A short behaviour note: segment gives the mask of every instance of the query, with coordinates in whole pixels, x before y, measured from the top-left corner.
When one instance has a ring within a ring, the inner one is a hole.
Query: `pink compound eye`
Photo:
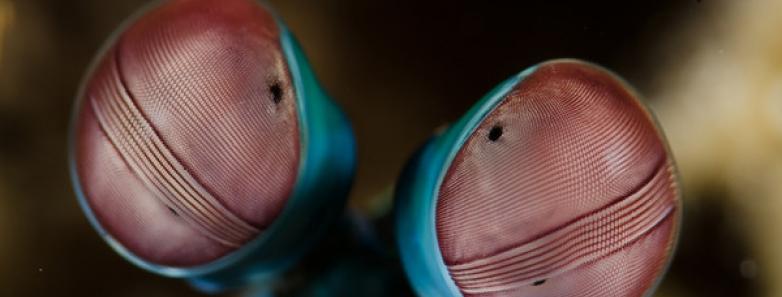
[[[272,15],[251,1],[241,0],[210,0],[188,1],[175,0],[151,10],[120,33],[103,55],[86,83],[74,132],[74,159],[84,197],[96,219],[110,236],[135,256],[155,264],[184,267],[204,264],[227,254],[263,233],[281,212],[296,180],[299,161],[299,130],[295,96],[280,42],[280,33]]]
[[[542,64],[509,92],[503,100],[480,124],[455,157],[440,188],[436,209],[436,231],[441,252],[451,278],[464,296],[640,296],[649,291],[663,271],[672,251],[678,225],[679,198],[672,162],[660,133],[649,115],[626,85],[608,72],[588,64],[574,61],[556,61]]]

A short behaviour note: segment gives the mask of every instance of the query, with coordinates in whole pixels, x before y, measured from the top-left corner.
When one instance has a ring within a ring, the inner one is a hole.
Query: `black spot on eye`
[[[172,208],[171,207],[167,207],[167,208],[173,215],[178,216],[179,216],[177,212]]]
[[[271,93],[273,102],[276,104],[280,103],[282,99],[282,89],[279,83],[275,83],[269,86],[269,92]]]
[[[503,133],[503,128],[500,126],[494,126],[490,131],[488,135],[488,139],[493,142],[497,141],[502,135]]]
[[[534,282],[532,285],[535,286],[539,286],[545,283],[546,281],[546,279],[542,279],[544,280],[539,280]]]

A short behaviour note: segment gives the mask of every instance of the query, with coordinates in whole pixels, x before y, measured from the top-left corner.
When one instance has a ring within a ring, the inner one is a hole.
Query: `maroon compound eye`
[[[151,10],[120,33],[103,55],[86,83],[75,128],[74,153],[76,168],[85,200],[101,226],[128,251],[140,258],[155,264],[184,267],[202,264],[223,256],[263,233],[281,212],[295,182],[299,160],[299,127],[292,85],[280,42],[280,32],[272,15],[249,0],[175,0]]]
[[[649,291],[663,271],[672,251],[678,225],[679,198],[672,163],[664,141],[653,120],[625,84],[606,71],[585,63],[570,61],[557,61],[542,64],[510,91],[504,99],[483,121],[457,154],[442,183],[436,208],[436,228],[440,249],[451,277],[465,296],[639,296]]]

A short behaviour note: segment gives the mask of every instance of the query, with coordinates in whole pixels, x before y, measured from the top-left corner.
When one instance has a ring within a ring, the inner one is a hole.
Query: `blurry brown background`
[[[381,202],[408,155],[439,126],[456,119],[485,92],[506,77],[533,64],[550,58],[571,57],[594,61],[618,72],[646,95],[668,135],[683,176],[685,197],[684,227],[676,259],[656,296],[782,296],[782,32],[782,0],[731,0],[554,1],[544,4],[521,1],[455,1],[444,3],[434,1],[283,0],[272,2],[301,42],[323,84],[351,117],[358,137],[360,166],[351,204],[363,210]],[[124,19],[148,1],[60,0],[0,0],[0,296],[199,296],[182,282],[151,275],[122,260],[96,235],[83,216],[70,187],[66,158],[66,134],[71,106],[81,78],[98,47]]]

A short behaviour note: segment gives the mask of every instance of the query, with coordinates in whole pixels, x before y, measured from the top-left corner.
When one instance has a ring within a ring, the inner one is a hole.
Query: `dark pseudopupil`
[[[269,88],[269,90],[272,95],[272,99],[275,104],[278,104],[282,99],[282,90],[279,84],[280,83],[273,83]]]
[[[546,281],[546,279],[542,279],[544,280],[539,280],[534,282],[532,285],[535,286],[539,286],[545,283]]]
[[[494,126],[490,131],[488,138],[491,141],[496,141],[502,136],[503,130],[501,126]]]

